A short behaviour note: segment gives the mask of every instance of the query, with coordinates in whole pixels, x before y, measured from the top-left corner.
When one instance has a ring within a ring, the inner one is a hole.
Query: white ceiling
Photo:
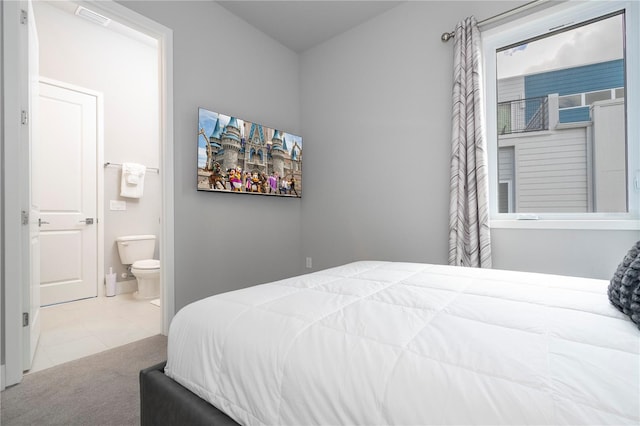
[[[326,0],[293,0],[275,1],[267,0],[257,1],[236,0],[232,1],[217,1],[220,5],[280,43],[296,52],[300,53],[352,28],[404,2],[399,0],[386,1],[378,0],[350,0],[346,1]]]
[[[408,0],[227,0],[217,2],[226,9],[259,30],[280,43],[298,53],[302,52],[346,31],[383,13]],[[46,2],[73,15],[78,5],[72,1],[62,1],[50,0]],[[116,22],[112,21],[107,28],[137,39],[138,35],[145,36]]]

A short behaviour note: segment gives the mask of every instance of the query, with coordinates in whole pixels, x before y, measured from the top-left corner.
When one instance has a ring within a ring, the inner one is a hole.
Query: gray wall
[[[558,274],[611,280],[616,268],[626,253],[640,237],[639,231],[585,230],[518,229],[492,229],[493,268]]]
[[[406,260],[439,263],[447,263],[448,234],[450,126],[453,42],[441,43],[440,35],[466,16],[474,15],[481,19],[514,7],[513,2],[468,2],[407,2],[372,20],[301,55],[302,128],[305,139],[305,198],[303,202],[303,253],[312,257],[315,270],[358,259]],[[602,278],[609,278],[626,252],[640,236],[639,231],[585,231],[492,229],[494,267]]]
[[[303,128],[305,140],[305,199],[303,205],[303,250],[306,256],[312,256],[315,269],[359,259],[375,259],[446,263],[448,250],[449,160],[450,155],[452,64],[453,42],[443,43],[439,38],[444,31],[452,31],[459,20],[472,14],[486,17],[514,6],[504,2],[407,2],[320,46],[301,55]]]
[[[197,140],[197,115],[199,106],[298,134],[301,134],[299,104],[299,69],[298,56],[213,2],[162,2],[135,2],[121,1],[124,5],[172,29],[173,33],[174,158],[175,236],[175,301],[177,309],[192,301],[214,294],[290,276],[302,272],[304,262],[301,252],[301,200],[242,194],[196,192]]]

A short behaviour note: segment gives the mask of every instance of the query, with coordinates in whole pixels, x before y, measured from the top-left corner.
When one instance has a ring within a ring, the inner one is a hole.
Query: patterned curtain
[[[450,186],[449,253],[449,265],[491,268],[491,253],[489,219],[487,156],[484,126],[482,119],[481,76],[481,59],[480,32],[474,17],[469,17],[456,25],[454,41],[454,71],[452,129],[452,144]]]

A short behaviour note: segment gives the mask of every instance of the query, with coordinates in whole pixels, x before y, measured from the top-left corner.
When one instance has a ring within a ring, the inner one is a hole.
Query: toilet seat
[[[133,263],[132,268],[132,269],[145,270],[159,269],[160,267],[160,261],[155,259],[147,259],[143,260],[139,260]]]

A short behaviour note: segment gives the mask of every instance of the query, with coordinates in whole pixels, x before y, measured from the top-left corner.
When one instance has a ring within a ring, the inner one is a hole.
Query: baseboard
[[[133,280],[129,280],[116,282],[116,294],[132,293],[136,291],[137,291],[137,282],[134,278]]]
[[[1,365],[0,366],[0,391],[6,390],[5,389],[6,385],[5,384],[5,365],[3,364]]]
[[[134,293],[137,289],[137,281],[134,279],[128,280],[116,282],[115,293],[117,295],[130,293]],[[102,295],[102,296],[106,295],[106,290]]]

